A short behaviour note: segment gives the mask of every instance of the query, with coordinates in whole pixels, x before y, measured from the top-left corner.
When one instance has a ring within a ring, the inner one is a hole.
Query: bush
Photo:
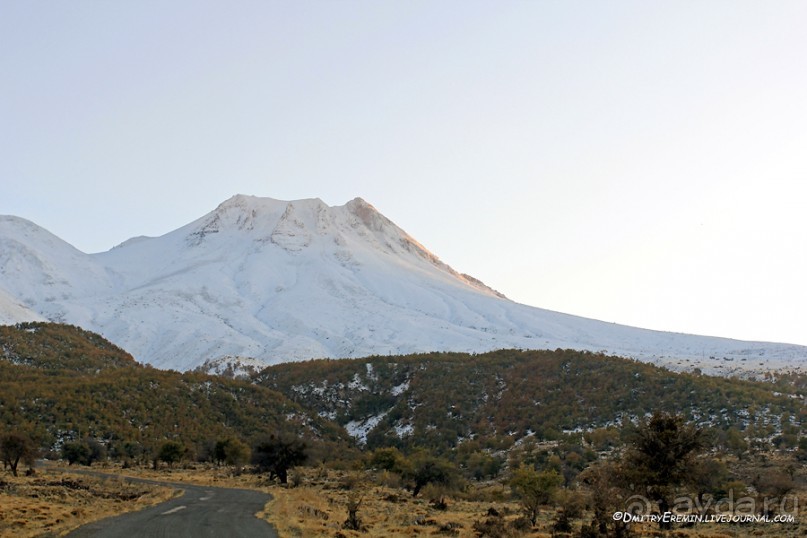
[[[220,440],[216,442],[213,448],[211,457],[217,465],[227,464],[233,466],[240,466],[250,460],[250,451],[249,447],[237,439],[231,439]]]
[[[61,451],[61,457],[67,460],[69,465],[77,464],[90,466],[95,462],[107,459],[108,452],[106,446],[97,440],[89,437],[81,441],[69,442],[64,444]],[[118,455],[117,450],[114,454]]]
[[[166,441],[161,447],[157,456],[157,460],[167,463],[169,467],[172,467],[174,463],[180,461],[185,451],[184,446],[180,443],[176,441]]]
[[[77,442],[70,442],[64,444],[62,448],[62,457],[68,461],[68,465],[72,465],[76,463],[82,465],[86,465],[90,457],[90,449],[85,443]]]
[[[398,471],[404,459],[404,457],[397,448],[390,447],[388,448],[379,448],[373,451],[369,460],[369,466],[374,469],[386,471]]]
[[[522,535],[522,531],[514,526],[507,526],[503,517],[499,513],[489,514],[485,520],[474,522],[472,527],[479,538],[510,538]],[[526,522],[529,526],[529,521]]]

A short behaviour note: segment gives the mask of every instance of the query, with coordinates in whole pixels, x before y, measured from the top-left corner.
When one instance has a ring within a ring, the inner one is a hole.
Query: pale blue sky
[[[0,213],[26,217],[87,252],[103,251],[133,235],[162,235],[204,214],[235,192],[288,199],[318,197],[335,206],[361,195],[458,271],[470,273],[519,302],[600,319],[657,329],[806,344],[807,263],[807,2],[614,2],[324,1],[320,2],[82,1],[61,2],[0,0]]]

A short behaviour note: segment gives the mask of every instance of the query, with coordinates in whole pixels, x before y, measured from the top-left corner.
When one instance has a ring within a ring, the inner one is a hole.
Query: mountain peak
[[[319,198],[314,198],[290,200],[282,200],[269,197],[241,194],[235,194],[217,206],[216,211],[226,211],[234,209],[250,210],[264,210],[275,211],[279,207],[284,207],[290,204],[298,206],[309,205],[318,206],[326,204]]]
[[[342,207],[329,207],[319,198],[285,200],[241,194],[237,194],[223,202],[196,223],[188,238],[191,244],[199,244],[208,236],[225,232],[255,232],[254,240],[264,241],[268,240],[285,248],[291,246],[296,250],[309,244],[311,234],[326,235],[338,235],[334,222],[337,214],[341,214]],[[382,232],[390,228],[398,230],[396,226],[362,198],[356,198],[342,206],[372,232]],[[296,238],[289,242],[287,238],[305,237],[301,244]]]
[[[345,204],[345,208],[351,213],[357,217],[370,229],[377,232],[382,230],[387,226],[395,226],[392,222],[383,215],[373,206],[360,197],[357,197]]]
[[[646,331],[543,310],[512,302],[472,277],[455,271],[361,197],[331,208],[317,198],[288,201],[237,194],[194,222],[159,237],[133,239],[105,253],[85,255],[28,221],[11,217],[0,218],[0,322],[36,318],[64,321],[96,330],[143,361],[166,368],[187,369],[224,357],[251,357],[265,363],[320,357],[349,357],[433,351],[484,351],[503,348],[546,349],[567,348],[614,353],[683,369],[696,366],[713,373],[775,368],[798,368],[807,366],[807,348]]]
[[[194,224],[194,229],[188,236],[188,240],[191,245],[200,245],[208,236],[226,231],[249,231],[256,228],[256,222],[269,216],[282,213],[289,202],[273,199],[240,194],[237,194],[219,204],[216,208]]]
[[[213,212],[215,214],[229,213],[233,212],[272,211],[289,203],[290,202],[267,197],[261,197],[250,195],[236,194],[218,205]]]

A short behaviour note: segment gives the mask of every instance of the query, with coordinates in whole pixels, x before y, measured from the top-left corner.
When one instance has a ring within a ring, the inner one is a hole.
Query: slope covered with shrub
[[[190,449],[211,440],[234,438],[250,443],[269,435],[298,435],[325,443],[346,444],[344,432],[337,426],[304,409],[276,391],[246,382],[195,373],[181,373],[159,370],[138,364],[126,353],[97,335],[72,326],[56,324],[35,323],[0,327],[0,430],[22,431],[44,447],[60,448],[64,442],[89,438],[102,442],[108,449],[142,454],[152,452],[166,440],[177,440]]]
[[[12,364],[30,366],[38,369],[54,371],[63,374],[73,373],[78,374],[93,373],[111,368],[130,367],[137,365],[130,354],[106,340],[98,334],[70,325],[47,323],[23,323],[13,326],[0,326],[0,359]]]
[[[504,350],[482,354],[441,353],[348,360],[324,360],[282,364],[268,368],[255,377],[257,383],[284,393],[291,399],[343,425],[371,448],[390,445],[404,448],[418,446],[444,451],[469,438],[490,446],[508,446],[525,437],[554,440],[566,433],[592,431],[617,425],[656,411],[681,412],[690,420],[722,430],[741,430],[744,436],[770,438],[780,433],[783,427],[799,427],[806,417],[803,395],[780,393],[784,388],[765,382],[755,382],[674,372],[648,364],[605,355],[569,350],[543,351]]]

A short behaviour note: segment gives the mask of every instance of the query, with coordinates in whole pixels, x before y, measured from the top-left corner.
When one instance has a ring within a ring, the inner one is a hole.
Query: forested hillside
[[[139,365],[128,354],[97,335],[69,325],[32,323],[0,327],[0,429],[24,431],[42,446],[58,449],[65,442],[92,438],[112,449],[126,445],[146,454],[166,440],[175,440],[192,449],[218,439],[235,438],[251,444],[272,433],[349,446],[351,441],[341,427],[366,448],[395,447],[405,450],[419,447],[446,454],[462,443],[480,449],[508,449],[525,438],[550,441],[583,435],[594,446],[605,447],[619,443],[625,425],[656,411],[676,412],[692,422],[718,432],[717,444],[796,447],[807,415],[803,378],[790,376],[774,381],[758,382],[679,373],[643,363],[605,355],[567,350],[545,351],[506,350],[482,354],[440,353],[347,360],[320,360],[276,365],[261,372],[250,382],[196,373],[176,373]]]
[[[190,450],[218,439],[236,438],[250,443],[271,434],[298,435],[325,443],[346,444],[346,437],[341,428],[305,410],[276,391],[246,382],[200,374],[163,371],[138,364],[126,353],[97,335],[69,325],[30,323],[16,326],[0,326],[0,430],[24,432],[42,446],[57,449],[65,442],[89,438],[103,442],[112,453],[116,450],[140,454],[151,452],[165,440],[176,440]]]
[[[405,448],[423,446],[443,452],[470,438],[483,445],[505,448],[528,436],[540,440],[556,440],[566,433],[584,432],[597,438],[608,438],[609,427],[658,411],[680,413],[697,424],[714,427],[724,439],[743,437],[761,442],[793,442],[806,418],[804,395],[799,393],[797,378],[779,384],[676,373],[655,366],[611,356],[568,350],[544,351],[507,350],[475,355],[456,353],[441,353],[348,360],[323,360],[283,364],[267,368],[255,378],[259,384],[280,391],[307,408],[335,420],[370,448],[390,445]]]

